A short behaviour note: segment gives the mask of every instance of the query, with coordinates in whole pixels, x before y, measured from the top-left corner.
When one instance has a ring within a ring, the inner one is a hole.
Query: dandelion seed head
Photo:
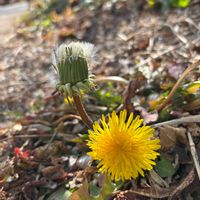
[[[57,90],[66,95],[64,96],[72,96],[73,94],[80,95],[94,88],[93,76],[89,70],[89,66],[91,61],[94,57],[96,52],[96,50],[93,44],[85,42],[73,42],[69,43],[62,44],[57,48],[54,51],[52,55],[52,64],[59,77],[59,82],[57,85]]]

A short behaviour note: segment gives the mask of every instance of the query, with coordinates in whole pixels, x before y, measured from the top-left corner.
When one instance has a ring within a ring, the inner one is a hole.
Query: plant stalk
[[[88,115],[85,109],[79,96],[77,95],[73,95],[74,102],[78,112],[79,112],[79,114],[85,124],[88,128],[92,129],[92,126],[93,122],[89,116]]]

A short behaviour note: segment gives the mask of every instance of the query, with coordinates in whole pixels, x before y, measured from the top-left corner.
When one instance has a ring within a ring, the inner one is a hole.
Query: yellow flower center
[[[133,121],[133,115],[130,115],[126,123],[126,111],[121,111],[119,118],[114,111],[110,117],[109,115],[109,122],[107,123],[104,116],[103,116],[101,121],[102,127],[97,123],[94,123],[94,131],[89,131],[89,138],[88,145],[92,151],[88,153],[94,159],[100,161],[98,165],[99,171],[103,173],[106,172],[111,175],[114,180],[118,180],[120,179],[125,180],[138,177],[138,173],[144,176],[143,170],[151,170],[153,165],[156,163],[153,160],[160,154],[154,151],[160,148],[159,139],[153,139],[153,134],[154,130],[148,126],[144,126],[140,127],[143,121],[137,117]]]

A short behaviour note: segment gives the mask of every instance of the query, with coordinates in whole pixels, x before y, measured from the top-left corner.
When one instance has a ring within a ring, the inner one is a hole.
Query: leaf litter
[[[158,167],[148,175],[133,182],[131,181],[119,187],[117,191],[110,190],[110,199],[176,199],[199,198],[199,181],[190,151],[194,147],[198,156],[200,151],[199,140],[199,120],[186,122],[180,119],[199,115],[199,87],[188,89],[185,85],[196,83],[199,79],[199,65],[191,70],[188,76],[177,83],[186,68],[192,63],[199,62],[198,50],[200,45],[199,30],[199,6],[198,1],[194,1],[185,10],[173,9],[160,13],[149,8],[145,2],[127,1],[105,2],[99,5],[81,5],[75,1],[70,1],[66,11],[52,12],[41,18],[34,19],[29,16],[19,24],[13,37],[0,47],[1,56],[0,61],[0,96],[1,108],[0,117],[1,121],[0,128],[1,165],[0,184],[1,188],[0,195],[2,199],[80,199],[90,199],[91,190],[98,189],[101,182],[101,177],[91,165],[90,160],[86,155],[87,149],[84,142],[87,138],[87,129],[82,123],[72,104],[66,104],[61,96],[57,95],[52,96],[56,79],[51,67],[51,53],[56,44],[70,40],[84,40],[94,43],[98,48],[97,60],[91,71],[100,78],[109,77],[119,77],[123,84],[118,84],[117,78],[105,79],[99,83],[102,92],[95,95],[91,94],[84,98],[85,106],[95,119],[99,119],[101,114],[106,114],[116,108],[120,110],[125,106],[130,112],[140,113],[148,124],[157,124],[171,120],[179,120],[178,124],[160,125],[156,130],[161,140],[161,157],[158,161]],[[188,133],[190,131],[193,141],[193,146],[189,146]],[[153,96],[154,106],[149,103]],[[32,6],[38,6],[32,2]],[[164,172],[164,166],[168,166]],[[164,103],[168,97],[168,102]],[[71,195],[76,188],[76,192]],[[170,91],[172,94],[169,99]]]

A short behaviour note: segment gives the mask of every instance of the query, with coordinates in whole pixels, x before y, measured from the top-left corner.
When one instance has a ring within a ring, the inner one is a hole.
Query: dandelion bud
[[[77,95],[79,96],[84,93],[87,92],[93,88],[94,88],[94,83],[92,77],[94,76],[90,73],[89,68],[89,64],[92,58],[94,57],[95,53],[95,49],[93,44],[80,42],[72,42],[68,44],[61,44],[54,52],[52,57],[53,65],[59,77],[59,82],[56,87],[58,91],[65,94],[65,96],[69,97],[73,95]]]

